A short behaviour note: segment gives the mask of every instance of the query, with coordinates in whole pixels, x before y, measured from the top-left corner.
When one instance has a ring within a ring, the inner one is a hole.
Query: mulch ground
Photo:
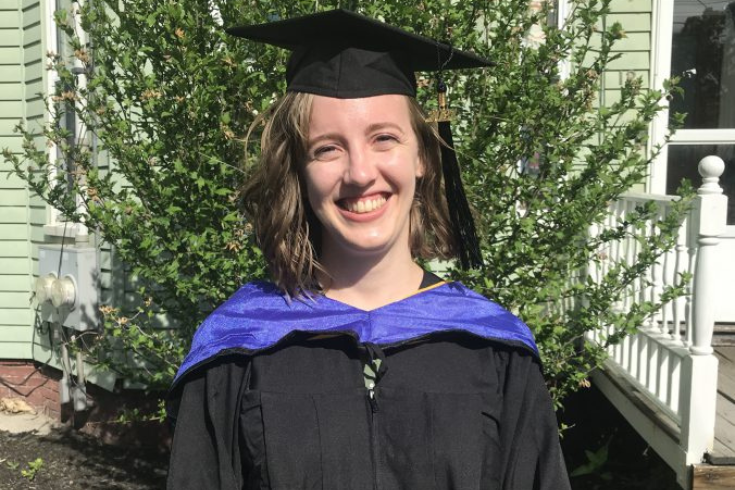
[[[579,474],[571,478],[572,490],[682,490],[676,481],[676,474],[648,445],[597,389],[595,387],[581,390],[568,398],[564,403],[565,409],[560,419],[571,428],[563,432],[562,447],[569,472]]]
[[[30,433],[12,434],[0,430],[0,490],[68,490],[73,489],[96,490],[156,490],[164,488],[167,469],[167,457],[158,453],[137,448],[118,447],[102,444],[98,439],[66,428],[53,430],[49,435],[41,436]],[[38,459],[42,460],[36,472],[29,472],[29,463]],[[26,477],[21,473],[26,469]]]

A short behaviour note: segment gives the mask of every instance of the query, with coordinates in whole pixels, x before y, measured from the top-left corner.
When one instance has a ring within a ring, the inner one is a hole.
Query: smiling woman
[[[442,190],[442,176],[448,164],[442,157],[440,137],[415,102],[414,70],[486,67],[488,61],[353,13],[339,10],[274,23],[230,29],[232,34],[294,50],[287,69],[288,92],[266,115],[258,169],[242,189],[242,206],[253,223],[274,282],[249,282],[202,323],[171,390],[169,412],[175,431],[168,484],[169,489],[447,489],[566,490],[569,484],[559,447],[556,421],[542,376],[536,347],[529,328],[510,312],[456,282],[446,282],[417,265],[416,258],[455,258],[464,245],[457,240]]]

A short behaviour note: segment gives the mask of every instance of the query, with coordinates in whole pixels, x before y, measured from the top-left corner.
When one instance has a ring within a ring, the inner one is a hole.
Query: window
[[[674,135],[672,143],[662,155],[653,174],[652,191],[673,194],[683,178],[689,178],[695,186],[702,184],[697,169],[698,162],[706,155],[719,155],[727,165],[720,183],[729,199],[728,220],[728,235],[735,237],[735,0],[658,0],[658,33],[656,42],[659,58],[655,82],[657,86],[667,77],[680,77],[684,95],[675,97],[670,103],[668,120],[659,121],[660,125],[669,123],[676,112],[687,114],[683,128]]]
[[[688,113],[684,128],[689,129],[714,129],[735,128],[735,1],[727,0],[694,1],[690,0],[675,0],[672,40],[671,75],[681,77],[681,86],[685,91],[685,95],[674,99],[671,103],[671,111]]]

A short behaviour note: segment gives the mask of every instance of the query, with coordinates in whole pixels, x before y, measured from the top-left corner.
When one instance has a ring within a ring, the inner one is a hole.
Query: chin
[[[404,242],[408,248],[408,240],[401,237],[395,240],[393,237],[356,235],[350,234],[349,236],[343,235],[333,241],[335,246],[330,248],[343,254],[361,257],[384,255],[396,249],[404,246]]]
[[[361,255],[368,255],[383,254],[391,250],[395,244],[388,243],[381,241],[346,241],[341,243],[339,248],[344,251],[354,254]]]

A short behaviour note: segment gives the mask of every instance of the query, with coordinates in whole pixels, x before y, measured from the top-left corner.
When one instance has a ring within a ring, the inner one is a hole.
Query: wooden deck
[[[711,464],[720,465],[735,465],[735,346],[717,346],[714,351],[719,360],[718,379],[717,412],[715,426],[715,441],[713,453],[709,455],[708,459]]]
[[[706,456],[707,463],[694,465],[691,475],[691,482],[690,489],[695,490],[723,490],[735,488],[735,347],[731,343],[723,345],[715,343],[715,354],[719,360],[718,373],[718,385],[714,451]]]

